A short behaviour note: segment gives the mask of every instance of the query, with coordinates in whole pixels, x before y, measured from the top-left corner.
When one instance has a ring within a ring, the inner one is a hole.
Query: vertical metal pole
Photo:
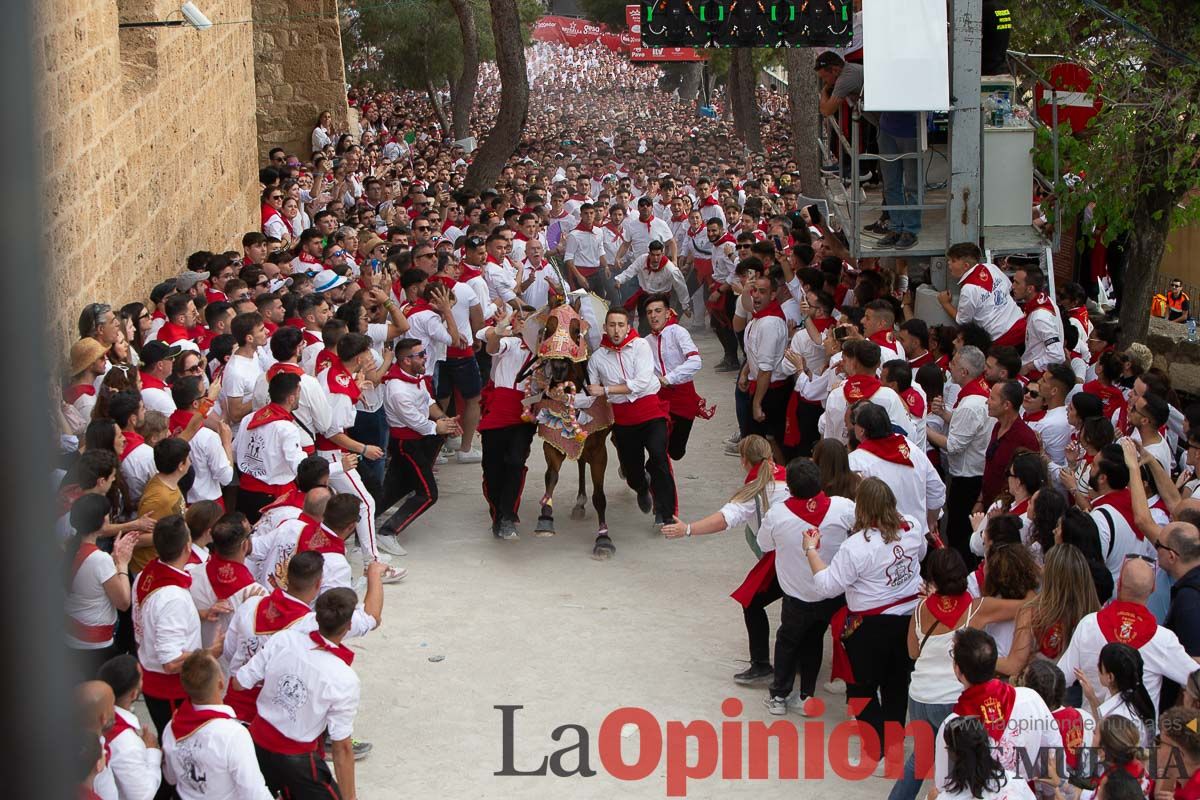
[[[862,254],[861,210],[859,203],[859,191],[861,171],[859,157],[861,113],[859,102],[850,104],[851,155],[851,174],[849,202],[851,210],[851,216],[853,235],[849,239],[854,242],[854,250],[852,254],[857,260]]]
[[[8,536],[0,571],[0,599],[6,612],[0,625],[0,635],[9,645],[9,666],[0,699],[5,710],[5,730],[0,743],[8,763],[15,767],[6,776],[7,797],[66,798],[69,788],[72,757],[70,695],[66,674],[63,635],[63,583],[60,578],[62,554],[52,530],[50,464],[58,439],[50,433],[54,411],[46,406],[51,354],[62,347],[57,336],[46,327],[42,238],[28,233],[45,229],[46,221],[39,216],[41,202],[36,99],[48,96],[33,85],[45,75],[31,53],[35,35],[32,13],[35,0],[16,0],[5,5],[5,25],[0,26],[0,73],[9,78],[0,84],[0,104],[11,112],[0,116],[0,139],[5,145],[5,157],[0,164],[0,182],[21,190],[0,195],[0,235],[8,244],[7,259],[22,266],[22,279],[11,281],[0,295],[0,336],[4,342],[28,344],[11,350],[5,366],[6,391],[0,392],[0,450],[10,457],[0,494]],[[65,81],[71,78],[60,72],[56,80]]]
[[[982,0],[953,0],[951,20],[951,79],[952,109],[950,115],[950,194],[948,212],[948,244],[970,241],[978,243],[980,237],[981,179],[982,146],[981,77]]]

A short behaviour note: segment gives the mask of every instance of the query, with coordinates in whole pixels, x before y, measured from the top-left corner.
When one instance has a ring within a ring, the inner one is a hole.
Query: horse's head
[[[556,306],[550,311],[541,336],[537,354],[539,358],[550,360],[562,359],[574,362],[584,361],[588,358],[586,339],[586,324],[578,312],[568,304]]]

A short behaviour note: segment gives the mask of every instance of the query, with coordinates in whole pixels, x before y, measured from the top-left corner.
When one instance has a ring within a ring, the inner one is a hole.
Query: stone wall
[[[198,249],[227,249],[239,246],[241,234],[258,226],[254,54],[251,25],[216,25],[202,32],[186,27],[118,31],[118,21],[163,20],[178,15],[179,3],[168,0],[40,0],[35,5],[35,66],[42,106],[38,109],[45,216],[44,232],[30,232],[44,239],[47,248],[49,317],[58,341],[64,345],[75,338],[74,325],[82,306],[95,300],[119,304],[145,297],[156,282],[181,270],[187,255]],[[202,9],[213,22],[251,19],[251,0],[203,0]]]
[[[267,151],[278,145],[306,162],[311,154],[311,132],[320,113],[328,109],[332,113],[334,129],[347,130],[347,109],[344,66],[336,0],[253,0],[253,17],[259,21],[254,31],[255,71],[258,110],[257,119],[259,157],[265,163]]]

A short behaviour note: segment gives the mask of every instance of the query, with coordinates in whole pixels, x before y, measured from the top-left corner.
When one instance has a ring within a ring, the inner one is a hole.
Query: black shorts
[[[787,407],[790,396],[793,390],[791,380],[780,386],[769,388],[762,399],[762,408],[766,419],[760,422],[754,419],[751,414],[747,433],[760,435],[774,440],[782,444],[784,434],[786,426]],[[751,390],[751,401],[754,396]]]
[[[463,358],[450,358],[438,363],[435,385],[436,389],[436,398],[440,400],[451,397],[456,388],[464,399],[472,399],[480,395],[482,386],[479,365],[474,357]]]

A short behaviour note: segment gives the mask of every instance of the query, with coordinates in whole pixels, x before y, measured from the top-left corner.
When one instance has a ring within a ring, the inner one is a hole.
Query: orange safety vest
[[[1181,292],[1178,297],[1173,297],[1169,292],[1166,297],[1168,306],[1171,311],[1179,312],[1183,312],[1183,303],[1190,300],[1186,292]]]

